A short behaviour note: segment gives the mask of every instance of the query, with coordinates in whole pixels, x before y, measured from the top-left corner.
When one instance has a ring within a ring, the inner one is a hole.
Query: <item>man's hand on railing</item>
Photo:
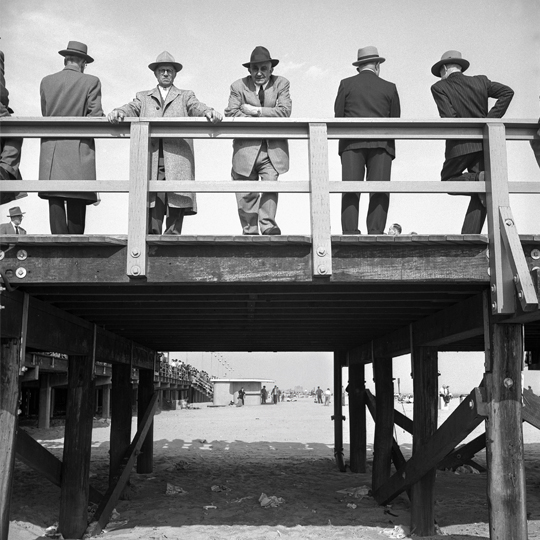
[[[206,111],[204,115],[207,119],[209,121],[215,124],[222,121],[223,117],[219,112],[213,109],[211,109]]]
[[[256,107],[249,104],[242,104],[240,107],[240,111],[245,114],[249,116],[257,117],[261,116],[261,109],[260,107]]]
[[[111,123],[116,124],[124,120],[125,116],[125,115],[124,111],[117,109],[112,110],[107,116],[107,120]]]

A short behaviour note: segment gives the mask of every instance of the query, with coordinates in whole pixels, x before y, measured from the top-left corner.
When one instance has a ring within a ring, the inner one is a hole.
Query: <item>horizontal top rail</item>
[[[223,139],[240,138],[268,138],[309,139],[309,125],[318,123],[327,125],[327,139],[383,139],[387,138],[416,140],[421,139],[484,139],[484,125],[504,123],[507,140],[533,140],[538,130],[538,121],[534,119],[441,119],[347,118],[308,119],[296,118],[259,118],[255,119],[239,118],[226,118],[218,124],[212,124],[202,118],[126,118],[124,122],[115,125],[102,118],[58,117],[5,117],[0,119],[0,131],[3,136],[12,136],[32,138],[52,137],[57,138],[129,138],[131,123],[149,122],[152,137],[174,137]]]

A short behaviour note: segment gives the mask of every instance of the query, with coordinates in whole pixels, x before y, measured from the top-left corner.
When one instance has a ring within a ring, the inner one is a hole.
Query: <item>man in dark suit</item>
[[[501,118],[505,113],[513,97],[514,91],[507,86],[490,80],[484,75],[466,76],[462,73],[467,70],[470,64],[459,51],[451,50],[444,53],[441,58],[432,68],[432,74],[442,78],[430,88],[442,118]],[[441,174],[441,181],[484,181],[484,157],[482,140],[447,140],[445,158]],[[466,214],[461,234],[480,234],[486,217],[485,198],[473,193]],[[488,97],[498,100],[488,112]]]
[[[21,227],[21,223],[23,218],[23,213],[18,206],[9,209],[9,215],[6,217],[10,217],[11,221],[0,225],[0,234],[5,235],[14,235],[18,234],[22,235],[26,235],[27,233],[25,229]]]
[[[104,115],[101,103],[101,84],[99,78],[84,73],[86,65],[94,61],[88,54],[86,45],[76,41],[70,41],[67,48],[58,52],[64,59],[64,70],[45,77],[41,82],[40,90],[42,114],[46,117],[74,116],[79,117],[100,117]],[[42,138],[38,176],[40,180],[96,180],[95,145],[93,138],[71,139]],[[49,199],[50,225],[52,234],[84,234],[86,211],[86,206],[98,202],[97,193],[85,192],[45,193],[40,192],[40,198]]]
[[[283,77],[273,75],[273,69],[280,61],[272,58],[266,47],[258,46],[253,51],[249,62],[241,64],[249,70],[249,76],[240,79],[231,84],[228,106],[225,110],[225,117],[290,117],[292,104],[289,92],[289,81]],[[232,180],[248,180],[277,181],[280,174],[287,172],[289,167],[288,142],[284,140],[268,139],[269,140],[235,139],[233,143]],[[264,235],[280,235],[281,231],[275,220],[277,209],[278,193],[237,193],[238,212],[244,235],[258,235],[259,231]]]
[[[377,48],[370,46],[358,50],[358,60],[352,64],[357,67],[358,74],[341,81],[335,103],[335,117],[358,117],[362,118],[385,117],[400,117],[400,103],[396,85],[379,77],[380,65],[386,58],[379,57]],[[342,163],[342,181],[362,181],[367,168],[367,181],[390,181],[392,161],[395,157],[395,140],[361,140],[345,139],[339,141],[339,152]],[[389,204],[389,193],[375,193],[370,195],[367,220],[368,234],[384,234]],[[343,193],[342,198],[342,208],[341,217],[343,234],[359,234],[358,221],[360,193]]]

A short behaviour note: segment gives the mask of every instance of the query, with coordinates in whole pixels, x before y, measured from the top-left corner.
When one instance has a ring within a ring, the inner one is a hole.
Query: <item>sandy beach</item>
[[[112,540],[221,539],[364,539],[405,538],[410,536],[409,500],[404,493],[386,507],[379,506],[367,492],[371,485],[373,423],[368,416],[369,461],[367,474],[339,473],[333,459],[333,409],[306,399],[266,406],[213,408],[200,403],[193,409],[160,412],[154,419],[154,472],[142,475],[132,472],[129,499],[119,502],[112,520],[101,537]],[[485,474],[474,474],[469,471],[438,471],[436,486],[436,518],[440,533],[449,539],[489,538]],[[60,490],[17,460],[11,508],[10,540],[32,540],[45,534],[45,529],[57,523]],[[524,423],[529,538],[540,538],[540,432]],[[108,477],[109,425],[96,420],[92,440],[91,484],[105,493]],[[61,460],[63,445],[63,426],[48,429],[24,428]],[[411,437],[398,427],[395,435],[406,457],[411,455]],[[276,496],[277,506],[262,507],[259,500],[263,492],[269,498]],[[439,422],[443,422],[460,401],[454,398],[449,409],[439,411]],[[349,430],[344,422],[345,459],[349,456]],[[412,417],[412,404],[396,404],[399,410]],[[339,491],[361,487],[356,497]],[[485,428],[481,425],[468,438],[474,438]],[[485,466],[485,452],[476,461]],[[132,435],[136,429],[134,418]]]

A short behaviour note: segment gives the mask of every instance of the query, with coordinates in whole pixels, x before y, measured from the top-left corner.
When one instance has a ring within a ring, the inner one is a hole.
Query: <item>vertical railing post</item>
[[[309,124],[309,156],[310,188],[312,247],[312,257],[313,275],[321,277],[332,275],[331,231],[329,189],[328,144],[326,124],[322,123]]]
[[[147,228],[149,167],[150,163],[149,154],[149,123],[135,121],[131,123],[130,138],[130,160],[128,226],[127,267],[127,275],[132,278],[146,277],[147,265],[147,251],[146,240]]]

